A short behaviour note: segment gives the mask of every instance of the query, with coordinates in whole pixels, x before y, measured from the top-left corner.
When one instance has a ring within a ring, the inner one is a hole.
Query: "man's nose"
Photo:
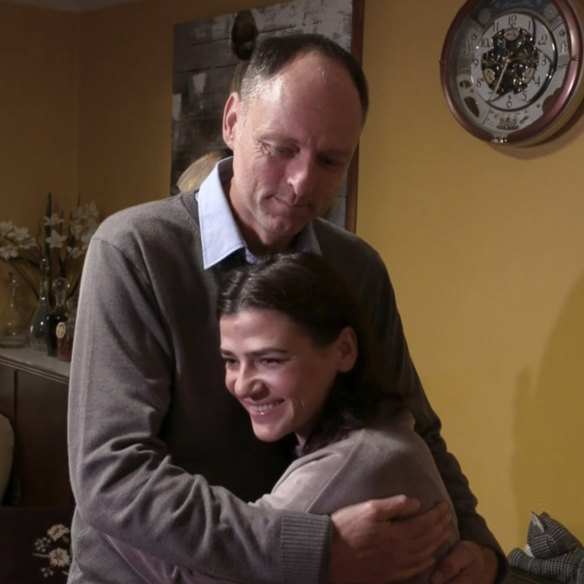
[[[315,162],[312,155],[308,152],[298,153],[293,159],[289,161],[287,170],[288,174],[287,180],[294,193],[296,199],[303,197],[311,190],[314,181],[316,168]]]

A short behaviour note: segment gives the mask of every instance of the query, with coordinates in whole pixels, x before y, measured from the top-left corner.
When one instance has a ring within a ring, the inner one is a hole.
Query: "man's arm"
[[[372,500],[342,509],[332,515],[334,528],[330,554],[329,579],[332,584],[351,584],[364,581],[368,584],[386,584],[403,581],[425,572],[435,565],[437,552],[447,541],[449,532],[450,512],[445,502],[438,504],[423,513],[419,513],[419,501],[402,496],[396,496],[388,499]]]
[[[444,553],[446,541],[449,545],[457,538],[450,506],[445,502],[432,506],[427,512],[419,513],[421,507],[442,499],[445,494],[430,457],[419,449],[419,438],[407,442],[412,433],[399,434],[392,438],[359,430],[347,439],[300,458],[289,467],[270,494],[265,495],[252,504],[257,507],[286,509],[299,512],[332,513],[333,533],[327,582],[360,582],[365,584],[400,582],[426,571],[433,565],[438,550]],[[147,583],[156,584],[178,580],[185,583],[200,584],[207,581],[204,574],[194,573],[138,551],[118,541],[111,542]],[[420,500],[401,495],[381,499],[377,497],[403,491],[420,495]],[[405,526],[401,519],[415,514],[415,518]],[[381,444],[395,447],[389,450],[381,448]],[[374,498],[364,503],[354,503]]]
[[[435,554],[448,537],[448,525],[450,518],[447,505],[440,504],[421,514],[405,530],[399,520],[419,511],[419,501],[403,496],[397,496],[349,506],[334,513],[332,517],[333,526],[327,582],[334,584],[350,583],[385,584],[401,582],[427,571],[435,564]],[[187,584],[229,584],[224,581],[171,564],[156,556],[149,555],[119,540],[108,538],[111,544],[147,584],[166,584],[177,581]]]
[[[498,580],[497,575],[499,568],[499,561],[494,550],[488,547],[479,545],[469,540],[465,540],[458,543],[449,555],[438,564],[431,577],[431,584],[490,584]]]
[[[91,243],[84,269],[70,384],[69,427],[69,449],[71,478],[78,514],[91,529],[119,539],[148,553],[225,580],[246,578],[255,584],[274,580],[317,582],[321,571],[330,531],[329,518],[253,509],[222,488],[209,486],[204,477],[186,472],[174,463],[163,438],[175,375],[169,328],[157,305],[155,286],[149,281],[153,258],[141,256],[142,241],[105,241],[103,228]],[[126,222],[129,217],[123,216],[115,219]]]

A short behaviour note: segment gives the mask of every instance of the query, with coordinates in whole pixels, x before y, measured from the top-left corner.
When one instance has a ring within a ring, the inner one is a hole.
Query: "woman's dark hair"
[[[366,78],[360,65],[354,56],[334,41],[320,34],[299,33],[286,35],[268,37],[259,42],[254,49],[242,80],[241,90],[242,96],[251,93],[256,89],[261,89],[261,82],[274,76],[298,56],[313,52],[318,53],[341,64],[350,76],[357,90],[361,105],[363,122],[365,120],[369,106],[369,96]]]
[[[304,454],[339,439],[350,430],[361,427],[376,414],[383,399],[392,399],[397,407],[402,404],[397,394],[385,391],[377,370],[378,359],[376,346],[365,322],[359,305],[341,275],[320,256],[312,253],[280,253],[261,259],[256,263],[235,269],[219,292],[217,307],[218,317],[253,309],[271,309],[285,314],[307,334],[316,345],[325,347],[334,342],[345,327],[351,327],[355,330],[358,346],[358,356],[354,367],[348,373],[339,373],[318,420],[303,449]]]

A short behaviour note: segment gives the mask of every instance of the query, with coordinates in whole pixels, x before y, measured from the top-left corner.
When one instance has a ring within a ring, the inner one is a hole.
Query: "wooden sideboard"
[[[66,434],[69,364],[31,348],[13,349],[0,349],[0,412],[11,421],[15,436],[15,447],[11,480],[3,503],[21,506],[58,506],[71,504],[72,498],[68,475],[67,446]]]

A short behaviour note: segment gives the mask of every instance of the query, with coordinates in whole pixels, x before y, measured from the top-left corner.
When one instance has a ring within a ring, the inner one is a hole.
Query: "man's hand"
[[[430,580],[432,584],[494,584],[498,568],[498,558],[493,550],[470,541],[460,541],[454,547],[439,563]]]
[[[334,584],[347,584],[357,582],[366,582],[370,584],[387,584],[404,580],[423,572],[432,567],[436,551],[447,541],[449,534],[450,511],[446,503],[440,503],[423,513],[418,513],[421,504],[415,499],[401,495],[389,498],[369,501],[340,509],[332,514],[333,532],[330,555],[329,580]]]

